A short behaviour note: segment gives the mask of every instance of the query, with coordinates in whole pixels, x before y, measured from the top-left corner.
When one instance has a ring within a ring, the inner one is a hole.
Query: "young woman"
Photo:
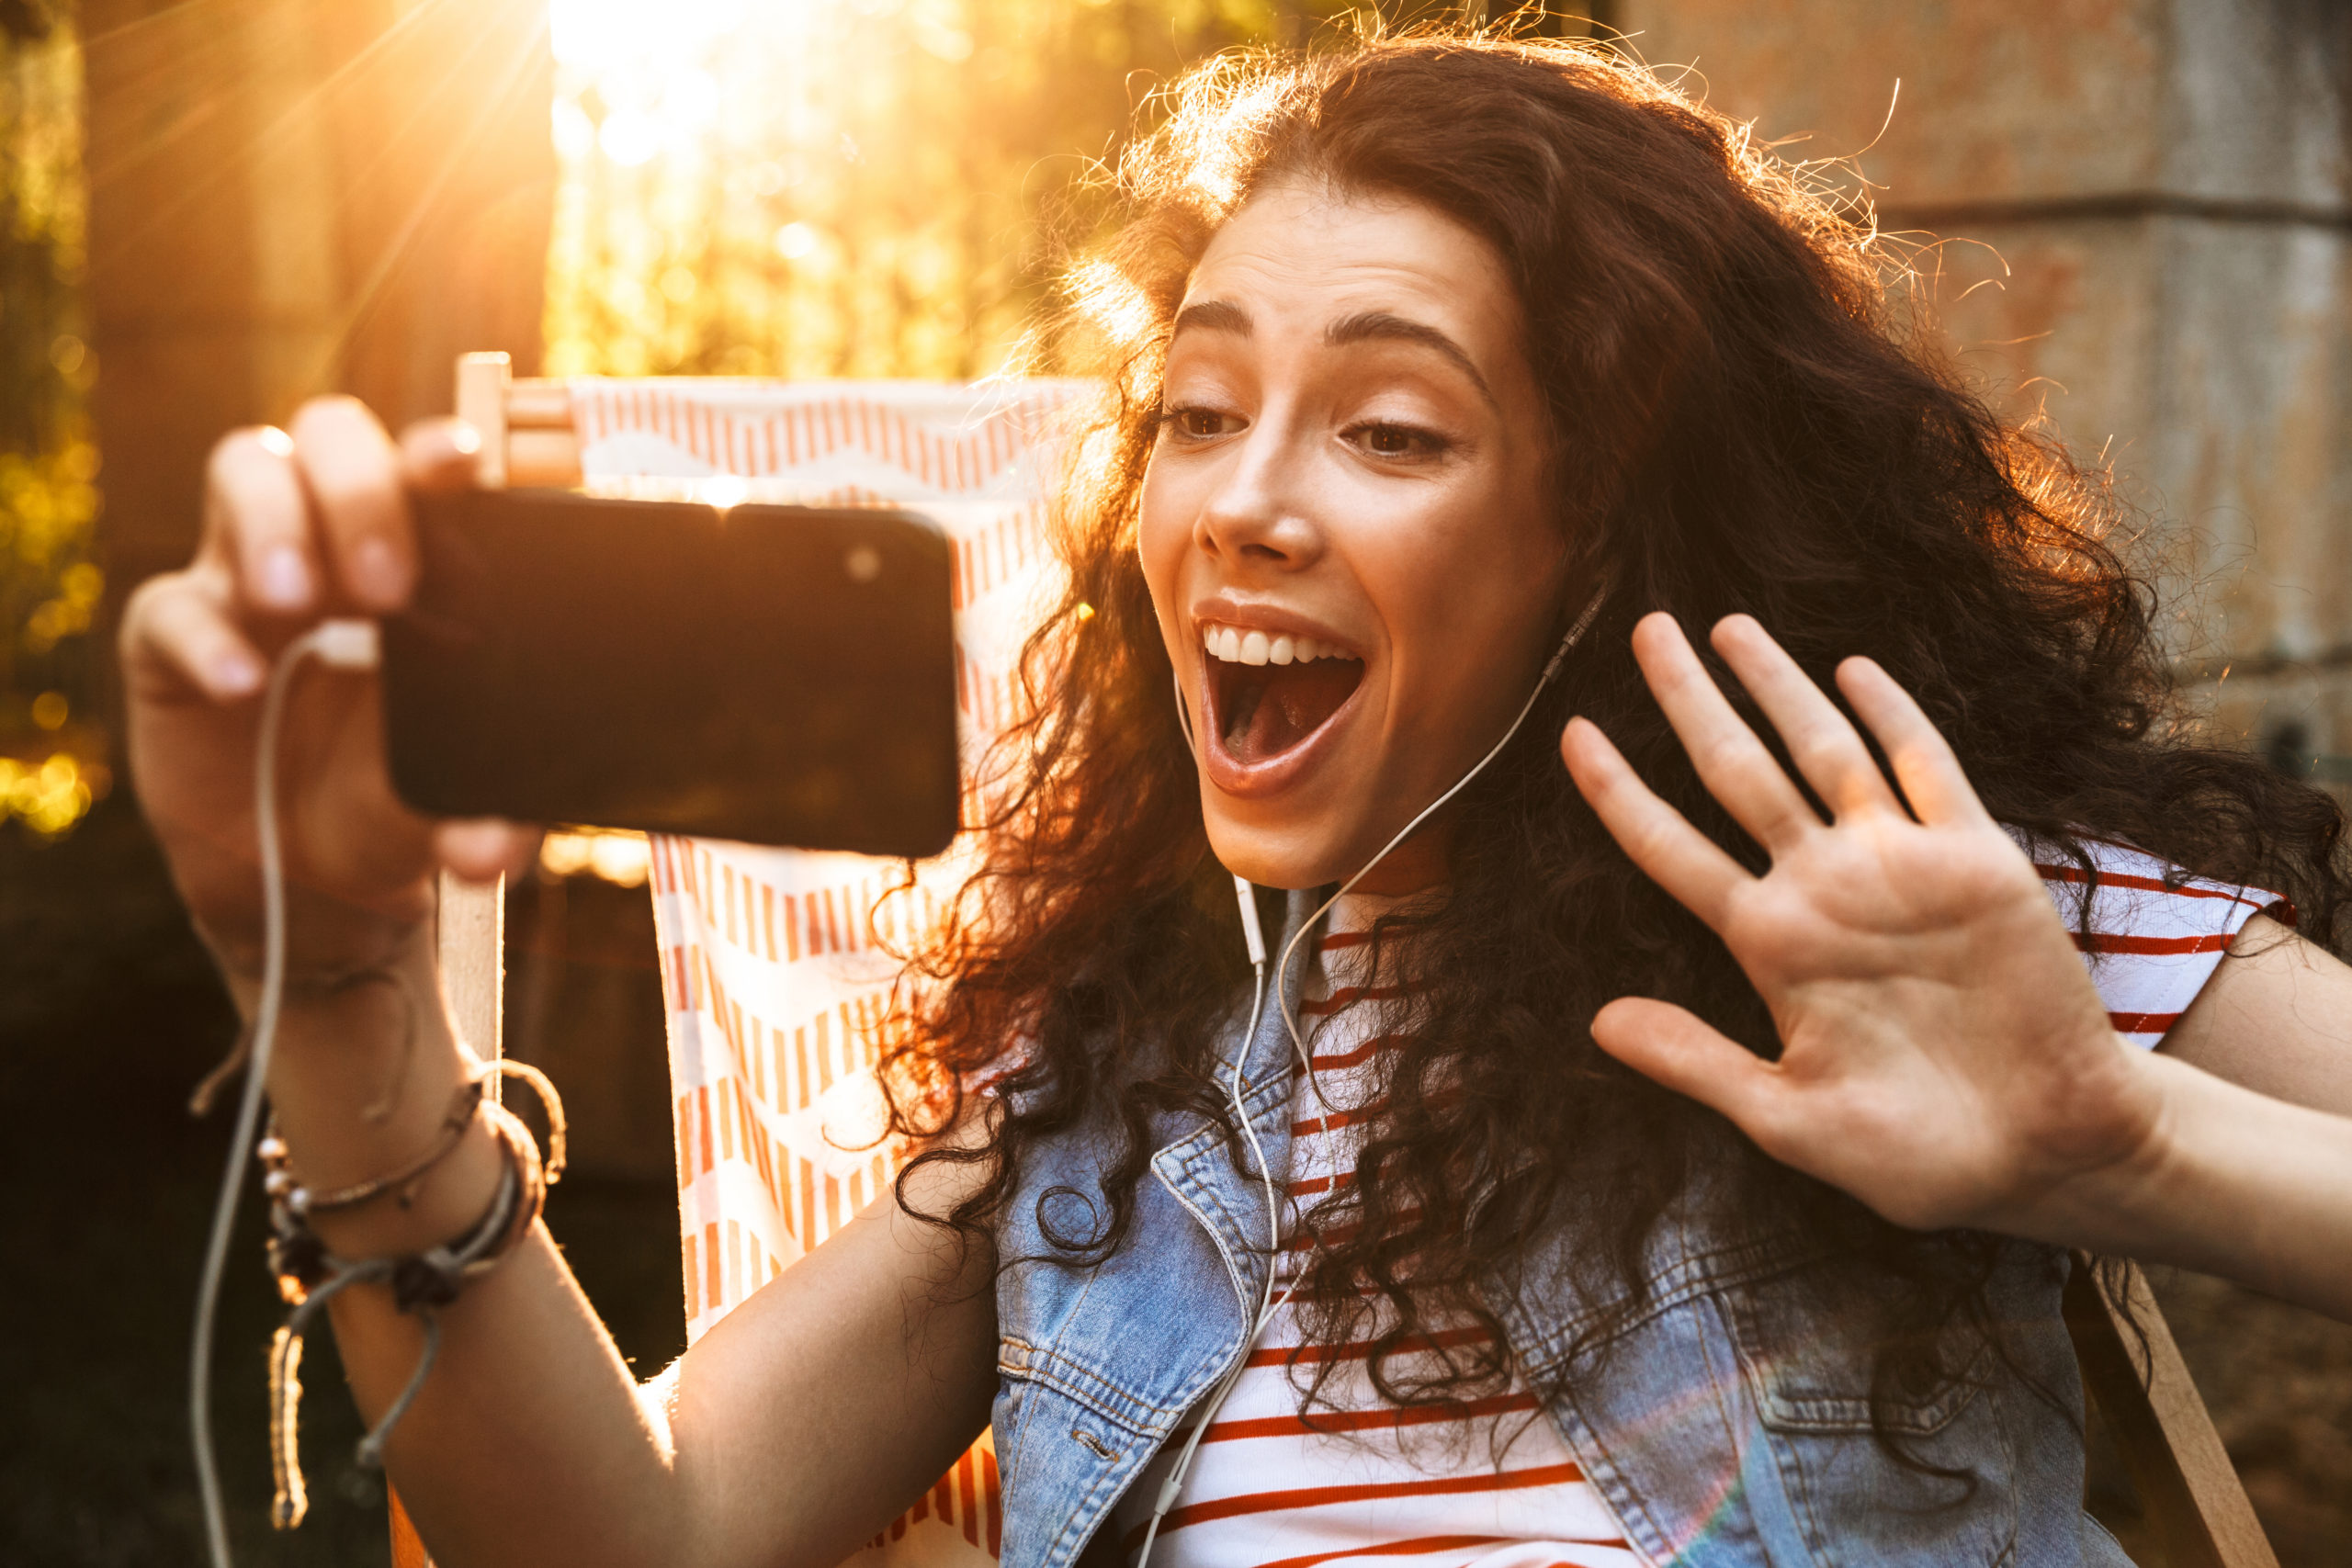
[[[896,1021],[888,1073],[902,1131],[926,1142],[898,1191],[732,1314],[651,1386],[635,1387],[543,1230],[447,1310],[441,1361],[390,1442],[390,1468],[441,1563],[830,1563],[872,1536],[993,1419],[1012,1562],[1534,1563],[2120,1562],[2082,1508],[2079,1384],[2057,1308],[2068,1243],[2181,1258],[2352,1312],[2345,1033],[2352,981],[2325,952],[2345,885],[2331,804],[2172,728],[2147,597],[2105,546],[2102,495],[1895,336],[1867,243],[1720,120],[1613,59],[1566,49],[1434,39],[1204,68],[1122,168],[1130,221],[1080,284],[1114,399],[1063,508],[1069,590],[1030,650],[1035,715],[1012,740],[985,869],[925,961],[943,985]],[[254,994],[254,705],[271,651],[323,614],[397,610],[414,575],[404,491],[465,482],[470,438],[446,423],[390,442],[357,406],[330,400],[218,448],[197,561],[138,594],[124,630],[141,794],[239,997]],[[440,1017],[413,1021],[382,975],[432,985],[425,900],[435,863],[485,875],[528,848],[518,829],[414,819],[386,786],[368,677],[318,673],[296,692],[285,749],[297,978],[269,1087],[294,1168],[316,1189],[363,1180],[414,1157],[472,1065]],[[503,1157],[479,1126],[407,1209],[368,1204],[318,1226],[345,1256],[410,1254],[477,1224]],[[364,1288],[334,1303],[345,1367],[371,1419],[408,1378],[416,1325]],[[1236,874],[1272,935],[1254,975]],[[1712,669],[1681,635],[1712,626]]]

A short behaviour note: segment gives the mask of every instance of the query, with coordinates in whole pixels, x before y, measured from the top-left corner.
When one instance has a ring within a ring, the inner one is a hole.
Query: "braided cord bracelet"
[[[298,1527],[307,1512],[308,1498],[299,1454],[300,1366],[305,1337],[330,1301],[355,1284],[389,1284],[397,1310],[419,1317],[424,1341],[417,1364],[401,1393],[356,1447],[359,1464],[379,1469],[389,1435],[413,1404],[437,1359],[441,1334],[436,1311],[454,1302],[467,1284],[498,1266],[522,1241],[543,1209],[547,1188],[561,1177],[567,1130],[560,1099],[544,1074],[526,1064],[502,1059],[461,1085],[431,1150],[390,1175],[313,1197],[291,1176],[283,1142],[273,1135],[256,1149],[268,1171],[264,1183],[272,1200],[269,1263],[290,1314],[273,1337],[269,1359],[270,1447],[274,1482],[272,1522],[280,1530]],[[456,1146],[477,1116],[485,1118],[503,1156],[500,1180],[481,1218],[452,1241],[404,1257],[346,1259],[330,1251],[309,1222],[315,1213],[353,1208],[390,1192],[407,1208],[424,1176]],[[546,1108],[549,1124],[549,1155],[543,1165],[537,1143],[518,1118],[486,1096],[487,1085],[499,1074],[520,1077],[533,1088]]]

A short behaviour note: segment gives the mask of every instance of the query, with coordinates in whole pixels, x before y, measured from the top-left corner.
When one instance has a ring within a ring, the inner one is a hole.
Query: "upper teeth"
[[[1342,649],[1310,637],[1285,633],[1271,635],[1261,629],[1245,629],[1212,622],[1202,628],[1204,649],[1210,656],[1223,661],[1257,665],[1283,665],[1321,659],[1343,659],[1354,657]]]

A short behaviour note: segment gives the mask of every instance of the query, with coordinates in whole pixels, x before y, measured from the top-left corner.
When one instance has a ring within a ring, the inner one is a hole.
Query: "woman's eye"
[[[1360,447],[1371,455],[1386,458],[1411,458],[1437,456],[1445,449],[1447,443],[1434,433],[1408,425],[1383,423],[1375,423],[1359,426],[1350,434]]]
[[[1196,439],[1204,439],[1230,434],[1240,428],[1242,422],[1238,417],[1210,408],[1196,406],[1182,406],[1169,410],[1163,417],[1163,427],[1181,436]]]

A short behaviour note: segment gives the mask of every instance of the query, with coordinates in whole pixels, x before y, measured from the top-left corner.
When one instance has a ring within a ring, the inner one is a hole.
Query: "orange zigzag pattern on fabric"
[[[809,400],[773,412],[752,415],[715,404],[726,395],[728,382],[698,383],[693,391],[657,383],[618,382],[572,389],[573,423],[584,447],[623,432],[656,434],[720,471],[749,478],[780,475],[851,451],[899,468],[926,491],[945,495],[984,491],[1051,434],[1051,418],[1070,400],[1066,390],[1041,390],[1012,398],[966,428],[946,432],[873,397],[850,394]],[[746,395],[779,383],[735,383]]]

